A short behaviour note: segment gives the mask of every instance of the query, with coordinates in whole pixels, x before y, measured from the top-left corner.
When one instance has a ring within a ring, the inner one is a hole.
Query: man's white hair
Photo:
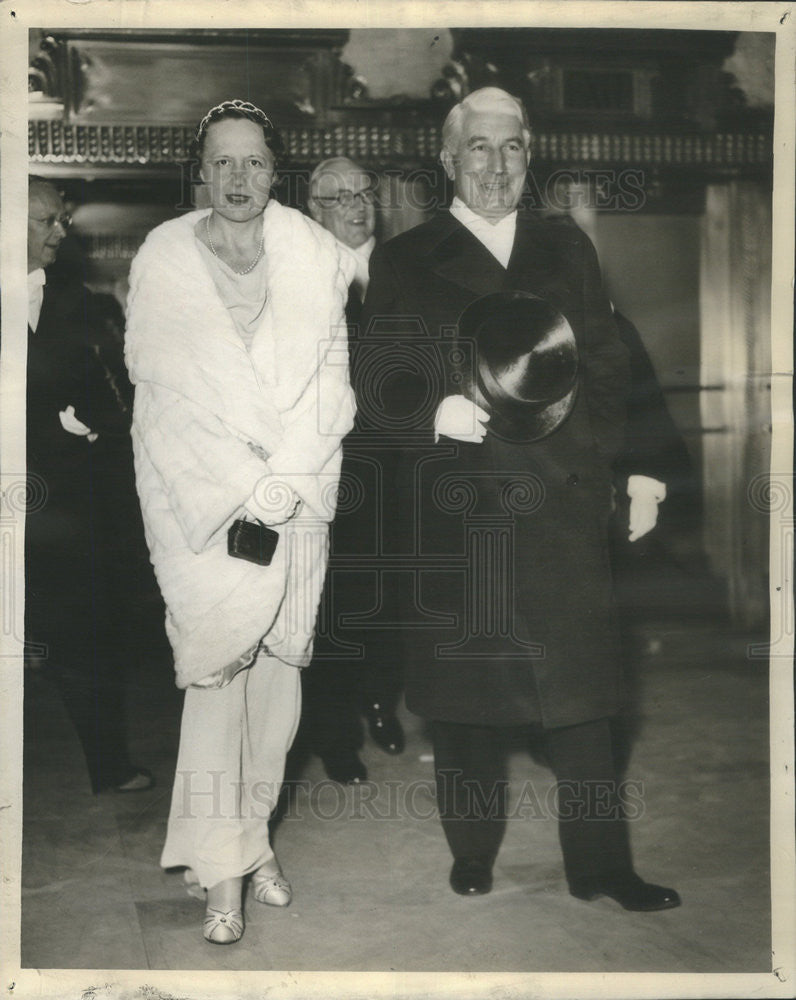
[[[454,155],[458,150],[460,136],[465,116],[469,112],[481,113],[490,112],[514,116],[521,122],[523,138],[529,146],[531,134],[527,113],[524,106],[520,100],[502,89],[494,87],[486,87],[474,91],[453,107],[445,119],[442,129],[442,148]]]

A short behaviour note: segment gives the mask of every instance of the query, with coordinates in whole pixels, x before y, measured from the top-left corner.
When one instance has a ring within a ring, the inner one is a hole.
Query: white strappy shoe
[[[206,910],[203,925],[203,936],[208,942],[216,944],[230,944],[239,941],[243,934],[245,925],[242,910],[236,909],[225,911],[208,906]]]
[[[275,871],[267,871],[264,866],[252,873],[252,885],[254,897],[258,902],[273,906],[282,907],[288,906],[292,899],[292,886],[278,867]]]

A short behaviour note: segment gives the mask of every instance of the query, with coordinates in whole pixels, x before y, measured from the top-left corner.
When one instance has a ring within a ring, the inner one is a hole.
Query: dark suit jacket
[[[125,408],[113,370],[116,366],[94,307],[93,296],[74,275],[54,267],[49,269],[37,331],[28,331],[27,404],[27,457],[29,484],[29,502],[26,526],[26,618],[28,637],[47,644],[59,660],[79,661],[95,647],[95,640],[111,644],[111,611],[108,607],[108,578],[126,572],[124,563],[112,567],[119,537],[131,529],[131,520],[121,509],[122,500],[132,489],[129,443],[129,413]],[[96,441],[65,431],[58,414],[73,405],[76,418],[100,435]]]
[[[392,503],[395,454],[393,443],[364,429],[359,415],[367,409],[366,401],[358,398],[355,426],[342,442],[342,460],[337,512],[331,528],[330,558],[314,649],[314,663],[328,659],[353,663],[369,673],[390,674],[389,688],[400,689],[400,658],[395,636],[386,628],[379,612],[383,603],[384,557],[390,546],[392,522],[388,515]],[[361,317],[363,304],[357,291],[351,287],[346,308],[350,358],[353,371],[362,339]]]
[[[361,322],[362,339],[352,359],[362,430],[400,450],[401,471],[392,496],[393,541],[405,575],[404,633],[407,643],[407,703],[418,715],[451,721],[506,725],[537,721],[552,728],[613,714],[620,700],[606,534],[612,494],[611,465],[622,442],[628,363],[601,283],[595,251],[580,229],[519,214],[512,256],[505,270],[469,231],[446,212],[378,248],[372,256],[370,285]],[[480,445],[433,439],[434,414],[443,397],[461,391],[462,358],[473,346],[458,339],[457,323],[465,307],[479,296],[499,290],[524,290],[548,299],[569,321],[578,345],[581,378],[575,407],[565,423],[550,437],[532,444],[507,443],[490,433]]]

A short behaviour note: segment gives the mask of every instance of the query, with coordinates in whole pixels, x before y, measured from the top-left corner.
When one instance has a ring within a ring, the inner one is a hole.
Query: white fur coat
[[[270,201],[264,213],[264,243],[269,297],[248,353],[195,244],[194,226],[209,210],[193,212],[159,226],[147,238],[131,266],[125,357],[135,389],[133,433],[137,485],[152,560],[167,609],[166,628],[174,651],[177,685],[183,688],[230,663],[263,638],[272,654],[299,667],[309,662],[314,625],[327,561],[329,523],[333,518],[340,463],[340,442],[353,425],[354,405],[348,378],[347,332],[343,313],[352,266],[338,251],[334,237],[300,213]],[[280,538],[271,566],[265,568],[227,555],[227,529],[235,518],[285,496],[302,501],[294,518],[276,527]]]

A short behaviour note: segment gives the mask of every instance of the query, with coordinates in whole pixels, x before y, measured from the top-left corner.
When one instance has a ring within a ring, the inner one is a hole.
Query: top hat
[[[485,295],[474,301],[464,310],[458,325],[460,341],[469,341],[473,346],[469,370],[464,371],[464,394],[490,413],[489,431],[507,440],[526,443],[539,440],[553,433],[572,412],[577,392],[578,354],[574,334],[568,321],[547,301],[529,293],[518,291],[502,291]]]

